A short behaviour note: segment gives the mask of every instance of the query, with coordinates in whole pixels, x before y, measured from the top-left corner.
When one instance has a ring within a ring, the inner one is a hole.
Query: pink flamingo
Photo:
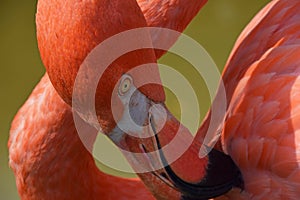
[[[227,193],[229,199],[296,199],[300,196],[299,191],[299,173],[298,106],[299,92],[298,69],[300,52],[299,43],[299,16],[300,5],[299,1],[276,0],[267,5],[253,20],[239,38],[223,72],[223,79],[225,86],[228,106],[224,121],[219,130],[221,139],[216,147],[205,158],[199,158],[198,153],[210,121],[210,111],[198,132],[193,144],[179,159],[159,170],[139,175],[156,197],[163,199],[205,199],[215,197],[225,193],[235,186],[242,187],[242,192]],[[146,26],[146,22],[142,20],[143,16],[135,4],[126,4],[116,1],[111,10],[103,15],[104,17],[111,12],[123,14],[127,19],[122,18],[121,24],[130,25],[126,27],[121,27],[113,33],[109,33],[97,27],[107,27],[104,21],[99,21],[92,17],[97,16],[103,5],[96,4],[92,6],[87,4],[75,11],[91,20],[72,24],[65,25],[60,19],[68,20],[67,14],[63,17],[59,15],[61,6],[58,1],[57,7],[49,7],[50,4],[40,4],[42,13],[38,14],[38,38],[42,57],[50,78],[59,94],[70,105],[72,101],[72,92],[74,82],[78,69],[87,53],[96,45],[113,34],[133,28]],[[187,129],[181,127],[179,122],[167,111],[167,121],[164,127],[152,138],[144,139],[137,139],[125,134],[117,125],[112,116],[110,104],[111,100],[118,97],[113,91],[113,87],[119,83],[122,87],[124,82],[118,80],[130,69],[134,66],[145,63],[155,63],[156,58],[151,48],[133,52],[115,61],[100,81],[96,95],[96,109],[101,127],[106,134],[117,144],[123,148],[136,152],[145,153],[155,150],[169,143],[178,129],[183,139],[189,140],[191,136]],[[159,86],[150,85],[139,89],[135,97],[139,96],[138,107],[146,105],[159,105],[163,108],[164,94]],[[149,114],[147,109],[145,113],[141,113],[143,122],[151,124],[152,132],[156,133],[156,126],[159,122],[161,110]],[[166,164],[169,157],[161,149],[156,157],[132,161],[141,164],[145,163],[154,166],[156,162]],[[84,37],[76,32],[72,31],[74,27],[79,29],[85,27],[85,36],[96,35],[100,38],[90,37]],[[111,23],[120,20],[116,14],[109,18]],[[72,9],[74,5],[67,1],[64,8]],[[133,21],[132,15],[125,15],[129,10],[131,14],[137,14]],[[42,14],[53,13],[51,17]],[[131,75],[133,81],[139,78]],[[129,91],[127,84],[124,93]],[[133,113],[138,111],[133,106]],[[218,98],[215,99],[216,105],[218,105]],[[50,30],[56,30],[60,35]],[[123,107],[120,101],[118,106]],[[80,116],[85,116],[84,111]]]
[[[82,199],[86,198],[91,199],[97,199],[100,197],[104,199],[153,199],[153,196],[148,192],[140,181],[131,179],[125,179],[112,176],[105,174],[98,170],[90,153],[85,149],[78,136],[74,124],[71,110],[69,106],[62,101],[50,82],[47,73],[34,90],[31,95],[16,116],[12,124],[9,143],[10,161],[10,165],[16,176],[17,186],[21,199]],[[170,8],[168,4],[161,5],[161,2],[155,1],[138,1],[144,13],[149,26],[161,26],[176,29],[181,32],[196,14],[206,1],[198,2],[195,1],[187,7],[183,14],[189,11],[189,15],[178,23],[171,20],[179,18]],[[59,17],[64,14],[69,18],[75,12],[71,9],[67,12],[64,7],[60,7],[57,11]],[[59,7],[61,2],[55,1],[44,1],[40,0],[38,4],[53,6],[55,5]],[[60,18],[59,20],[62,26],[69,23],[67,17],[64,21]],[[166,13],[158,12],[158,6],[165,7]],[[86,30],[89,25],[82,21],[81,28]],[[177,9],[183,5],[185,1],[178,1]],[[82,5],[81,13],[87,10],[86,5]],[[38,11],[47,13],[47,7],[38,10]],[[93,132],[93,128],[87,125],[87,131]],[[160,57],[163,52],[157,50],[157,56]],[[99,5],[95,5],[94,9],[100,9]],[[41,16],[48,17],[52,17],[42,13]],[[166,18],[170,19],[164,21],[160,19]],[[76,1],[69,1],[73,5]],[[91,20],[94,18],[86,17]],[[66,138],[72,138],[67,141]],[[95,18],[99,18],[96,14]]]

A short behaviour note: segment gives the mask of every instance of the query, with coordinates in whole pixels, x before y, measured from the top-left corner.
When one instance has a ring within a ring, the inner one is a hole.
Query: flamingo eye
[[[132,81],[129,77],[127,77],[123,79],[120,84],[119,89],[119,94],[122,95],[123,95],[130,89]]]

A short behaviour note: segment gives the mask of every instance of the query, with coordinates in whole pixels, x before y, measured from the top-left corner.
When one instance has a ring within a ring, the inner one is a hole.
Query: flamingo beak
[[[174,199],[207,199],[216,197],[227,192],[233,187],[242,185],[241,173],[230,157],[216,150],[212,149],[207,157],[203,158],[199,158],[197,149],[192,147],[193,137],[185,127],[183,127],[167,109],[164,103],[155,103],[134,86],[132,78],[128,75],[123,75],[118,88],[118,97],[123,106],[121,118],[119,117],[116,127],[108,134],[109,138],[120,148],[129,162],[142,179],[148,179],[147,185],[156,184],[149,187],[161,199],[162,192],[154,190],[161,190],[166,187],[171,188]],[[149,182],[149,176],[151,176],[152,181]]]

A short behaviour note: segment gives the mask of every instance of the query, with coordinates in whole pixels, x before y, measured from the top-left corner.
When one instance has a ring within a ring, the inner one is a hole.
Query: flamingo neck
[[[135,186],[136,191],[130,195],[134,200],[134,194],[141,196],[143,195],[149,199],[150,195],[140,182],[123,179],[115,177],[102,173],[96,166],[93,157],[83,145],[78,135],[74,125],[72,113],[68,105],[62,101],[50,83],[46,75],[34,90],[29,99],[20,110],[13,122],[11,132],[11,136],[9,144],[10,152],[10,165],[16,175],[17,185],[20,195],[23,199],[45,199],[45,197],[51,197],[51,199],[95,199],[102,197],[107,199],[113,197],[117,198],[120,195],[128,196],[127,191],[119,189],[119,184]],[[107,190],[118,190],[118,194],[110,194]],[[92,129],[87,126],[87,130]],[[26,119],[22,118],[26,115]],[[43,103],[48,100],[48,103]]]

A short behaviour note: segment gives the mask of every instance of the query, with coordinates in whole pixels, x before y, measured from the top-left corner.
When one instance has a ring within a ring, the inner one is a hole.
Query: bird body
[[[225,81],[229,87],[236,84],[228,109],[222,135],[224,151],[230,155],[241,169],[245,183],[245,192],[249,194],[249,198],[260,199],[298,199],[300,195],[300,167],[299,116],[299,103],[300,96],[299,91],[300,77],[300,23],[300,5],[299,1],[272,1],[258,16],[265,16],[259,20],[255,19],[244,32],[243,39],[239,41],[225,70],[224,77],[233,80],[237,77],[238,81],[234,83]],[[241,68],[237,74],[229,73],[232,69],[237,71]],[[240,50],[244,45],[248,47],[247,50]],[[240,63],[234,63],[238,59]]]
[[[236,43],[224,69],[222,76],[226,91],[228,106],[219,144],[220,148],[233,159],[241,171],[244,181],[244,190],[240,195],[228,193],[229,199],[298,199],[300,195],[300,159],[299,154],[300,150],[299,135],[299,103],[300,47],[300,13],[300,5],[299,1],[276,0],[269,3],[250,23],[241,34]],[[204,123],[195,139],[202,141],[205,134],[205,128],[209,122],[209,115]]]

